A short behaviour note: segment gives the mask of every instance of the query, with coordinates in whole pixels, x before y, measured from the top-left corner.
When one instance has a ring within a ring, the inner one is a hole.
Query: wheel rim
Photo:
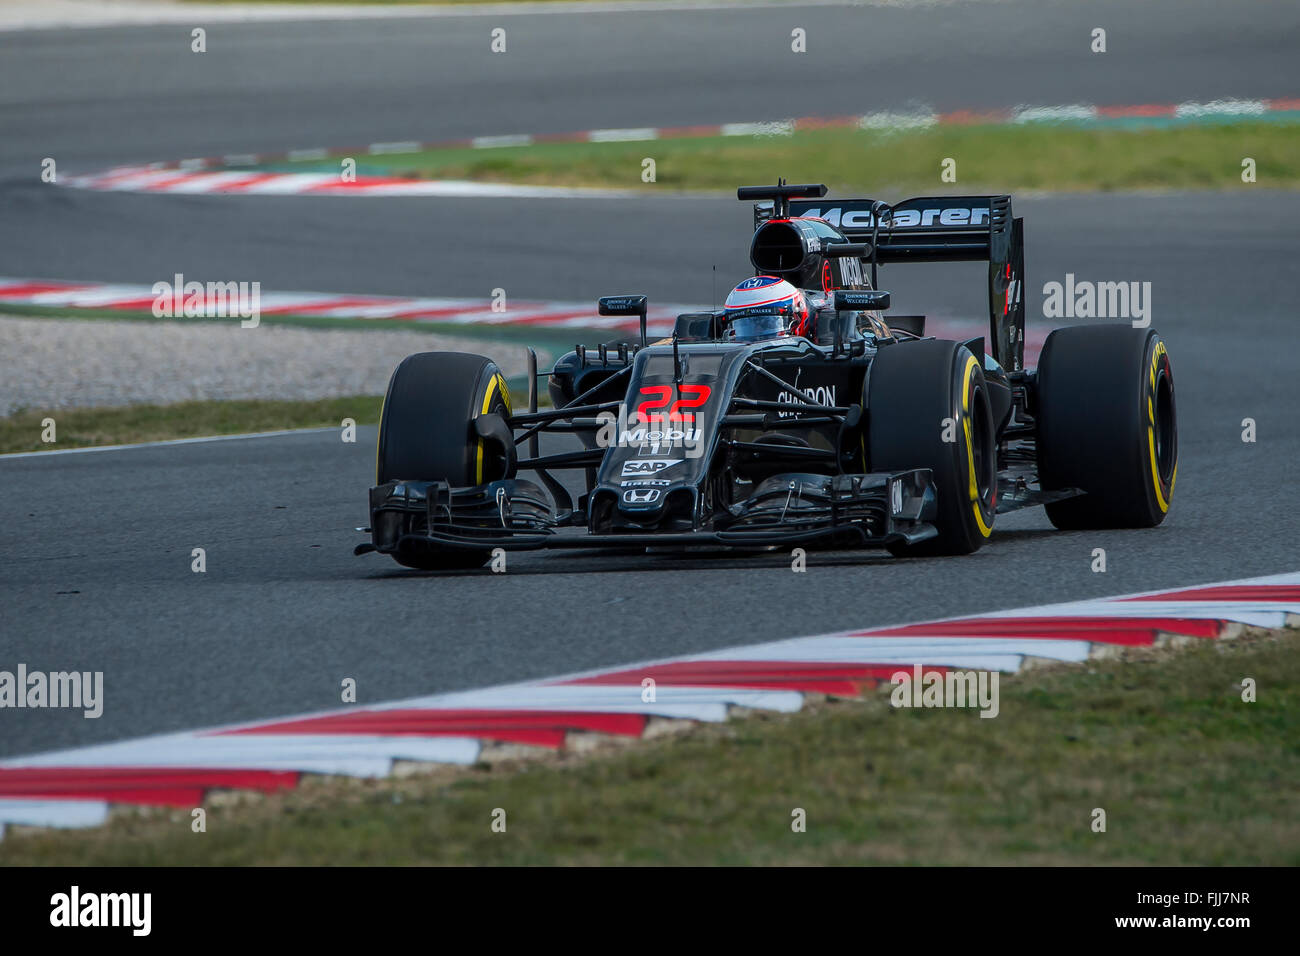
[[[1153,427],[1155,447],[1155,458],[1160,480],[1167,485],[1171,481],[1176,459],[1176,447],[1175,414],[1172,383],[1166,369],[1162,367],[1156,381],[1154,401],[1154,420]]]
[[[971,406],[972,442],[971,454],[973,459],[976,484],[979,499],[991,512],[996,476],[996,455],[991,454],[992,436],[991,411],[984,389],[976,384],[973,390]]]

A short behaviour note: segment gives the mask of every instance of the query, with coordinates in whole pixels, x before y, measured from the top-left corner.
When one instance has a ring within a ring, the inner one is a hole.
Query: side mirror
[[[648,296],[643,295],[625,295],[601,297],[598,301],[598,314],[602,316],[625,316],[638,315],[640,320],[641,347],[647,347],[647,322]]]
[[[834,303],[837,311],[884,311],[890,308],[890,295],[889,291],[864,290],[836,290],[834,297]]]
[[[721,325],[720,316],[713,312],[679,314],[676,320],[674,334],[681,342],[698,342],[715,341],[721,338]]]

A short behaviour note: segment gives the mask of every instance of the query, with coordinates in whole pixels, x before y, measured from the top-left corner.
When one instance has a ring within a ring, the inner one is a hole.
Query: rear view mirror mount
[[[639,316],[640,322],[641,347],[646,347],[648,343],[647,336],[647,323],[648,297],[642,293],[637,295],[622,295],[601,297],[598,301],[598,314],[602,316]]]

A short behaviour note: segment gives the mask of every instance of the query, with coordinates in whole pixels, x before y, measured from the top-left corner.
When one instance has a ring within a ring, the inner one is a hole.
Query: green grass
[[[352,418],[359,424],[377,424],[382,396],[354,396],[310,401],[243,400],[231,401],[192,401],[165,405],[147,404],[105,408],[23,409],[0,420],[0,453],[61,450],[72,448],[311,427],[339,427],[344,418]],[[57,441],[51,444],[41,441],[43,418],[55,419]]]
[[[777,178],[828,183],[832,195],[889,195],[963,191],[1080,190],[1249,188],[1240,180],[1242,158],[1255,158],[1259,186],[1300,187],[1300,126],[1291,121],[1262,121],[1160,128],[1086,128],[1064,124],[935,127],[927,130],[884,132],[843,129],[810,130],[789,136],[684,138],[626,143],[544,143],[521,147],[435,149],[418,153],[355,157],[359,173],[564,185],[606,186],[636,189],[733,190],[737,184],[774,182]],[[339,159],[280,164],[277,168],[339,170]],[[641,183],[642,159],[655,159],[657,182],[649,185]],[[941,163],[946,157],[956,160],[956,183],[941,181]]]
[[[0,454],[39,451],[313,427],[337,427],[345,416],[361,424],[378,424],[382,396],[355,396],[309,401],[237,400],[203,401],[96,408],[23,408],[6,417],[0,416]],[[539,368],[546,369],[551,356],[567,349],[585,336],[579,329],[524,329],[503,325],[472,325],[284,316],[262,317],[262,324],[329,329],[359,329],[434,333],[535,347],[539,354]],[[228,321],[217,319],[174,319],[111,310],[63,309],[5,304],[5,314],[55,319],[163,322]],[[55,418],[57,443],[42,442],[43,419]],[[528,392],[526,375],[509,377],[511,392],[522,397]],[[541,388],[538,403],[549,406],[549,395]]]
[[[15,864],[688,864],[1300,864],[1300,824],[1294,802],[1300,777],[1300,636],[1291,632],[1130,655],[1129,659],[1033,670],[1001,684],[1001,716],[982,720],[971,711],[890,709],[886,693],[814,706],[792,716],[763,714],[594,753],[453,770],[385,781],[318,780],[285,797],[212,802],[204,835],[191,833],[189,811],[120,815],[96,831],[15,834],[0,844],[0,861]],[[1239,684],[1246,675],[1258,680],[1258,703],[1242,703]],[[1107,832],[1093,833],[1090,826],[1095,806],[1107,811]],[[807,833],[791,832],[793,808],[807,811]],[[492,812],[506,810],[507,832],[491,832]]]
[[[338,427],[345,416],[361,424],[377,424],[383,396],[352,396],[309,401],[221,400],[95,408],[22,408],[7,417],[0,416],[0,454],[40,451],[301,428]],[[520,328],[504,325],[470,325],[379,320],[278,316],[263,317],[262,324],[331,329],[360,329],[436,333],[533,347],[539,352],[539,368],[546,370],[552,355],[571,348],[574,342],[585,338],[581,330]],[[5,304],[5,314],[55,319],[161,322],[229,321],[217,319],[186,319],[156,318],[148,313],[129,313],[110,310],[62,309]],[[527,393],[527,375],[509,377],[508,387],[522,399]],[[42,442],[43,419],[55,418],[57,443]],[[544,388],[539,389],[539,406],[549,406],[549,395]]]

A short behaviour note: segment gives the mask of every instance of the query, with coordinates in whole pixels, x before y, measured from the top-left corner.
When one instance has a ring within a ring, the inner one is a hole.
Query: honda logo
[[[659,498],[661,494],[660,488],[633,488],[624,491],[622,495],[622,499],[624,503],[635,504],[648,504],[656,502]]]

